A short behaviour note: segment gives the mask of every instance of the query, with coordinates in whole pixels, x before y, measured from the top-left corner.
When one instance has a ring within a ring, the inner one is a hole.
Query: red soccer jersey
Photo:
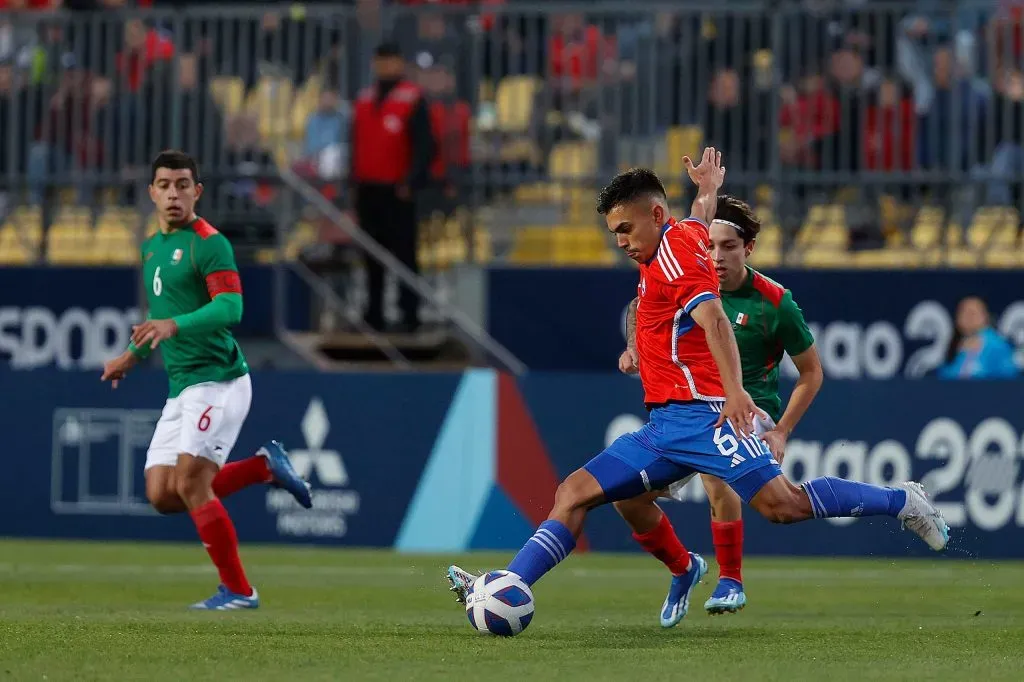
[[[709,400],[725,400],[719,373],[702,330],[689,314],[700,302],[719,297],[719,280],[708,253],[709,237],[707,227],[693,218],[679,222],[671,218],[663,229],[661,241],[653,259],[640,266],[636,337],[641,381],[645,391],[645,402],[649,405],[672,401]]]

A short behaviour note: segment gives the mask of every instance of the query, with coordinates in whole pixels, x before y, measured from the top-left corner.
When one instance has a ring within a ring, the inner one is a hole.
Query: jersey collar
[[[651,257],[644,263],[648,266],[655,260],[659,252],[664,236],[668,229],[676,225],[677,223],[676,219],[670,216],[667,222],[662,226],[657,247],[655,249]]]

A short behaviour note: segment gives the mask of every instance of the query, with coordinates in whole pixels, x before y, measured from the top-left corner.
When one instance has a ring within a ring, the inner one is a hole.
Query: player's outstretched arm
[[[698,188],[698,193],[692,205],[690,216],[702,221],[706,225],[710,225],[716,214],[718,190],[723,186],[726,169],[721,164],[721,152],[716,151],[714,147],[708,147],[704,149],[700,163],[695,167],[688,156],[684,156],[683,161],[690,179]]]
[[[749,394],[743,389],[740,358],[738,348],[730,323],[718,298],[710,298],[695,306],[690,314],[696,323],[704,330],[708,345],[719,371],[726,395],[726,402],[719,420],[719,425],[728,419],[736,430],[745,438],[753,432],[753,416],[757,414],[767,417],[763,411],[757,408]]]

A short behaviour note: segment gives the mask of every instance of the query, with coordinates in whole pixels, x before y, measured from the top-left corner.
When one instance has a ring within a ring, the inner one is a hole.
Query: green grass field
[[[244,547],[244,558],[264,604],[258,612],[190,613],[183,607],[212,593],[217,581],[200,546],[0,541],[0,680],[411,680],[664,680],[929,680],[1024,680],[1024,564],[944,560],[925,561],[764,559],[747,561],[745,576],[750,606],[738,616],[707,617],[700,607],[713,585],[698,587],[696,609],[675,630],[661,631],[656,620],[666,582],[659,565],[645,556],[588,555],[571,558],[536,586],[537,616],[521,637],[505,641],[475,634],[441,581],[444,568],[453,557],[469,568],[503,566],[508,556],[474,555],[467,557],[404,556],[386,552]]]

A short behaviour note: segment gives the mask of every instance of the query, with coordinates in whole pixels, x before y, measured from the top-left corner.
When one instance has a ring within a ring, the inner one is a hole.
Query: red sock
[[[236,532],[228,513],[219,499],[215,499],[189,512],[197,528],[199,536],[218,570],[222,584],[234,593],[246,596],[252,595],[252,588],[247,579],[238,554],[238,542]]]
[[[742,572],[743,522],[741,518],[740,520],[725,522],[712,521],[711,525],[713,539],[719,570],[720,578],[730,578],[742,583]]]
[[[223,499],[251,485],[269,482],[271,477],[266,457],[260,456],[252,456],[243,460],[225,464],[213,481],[213,492],[218,498]]]
[[[660,521],[656,527],[644,534],[633,534],[633,538],[649,553],[665,564],[674,575],[681,575],[688,570],[690,561],[689,554],[677,536],[667,515],[662,514]]]

